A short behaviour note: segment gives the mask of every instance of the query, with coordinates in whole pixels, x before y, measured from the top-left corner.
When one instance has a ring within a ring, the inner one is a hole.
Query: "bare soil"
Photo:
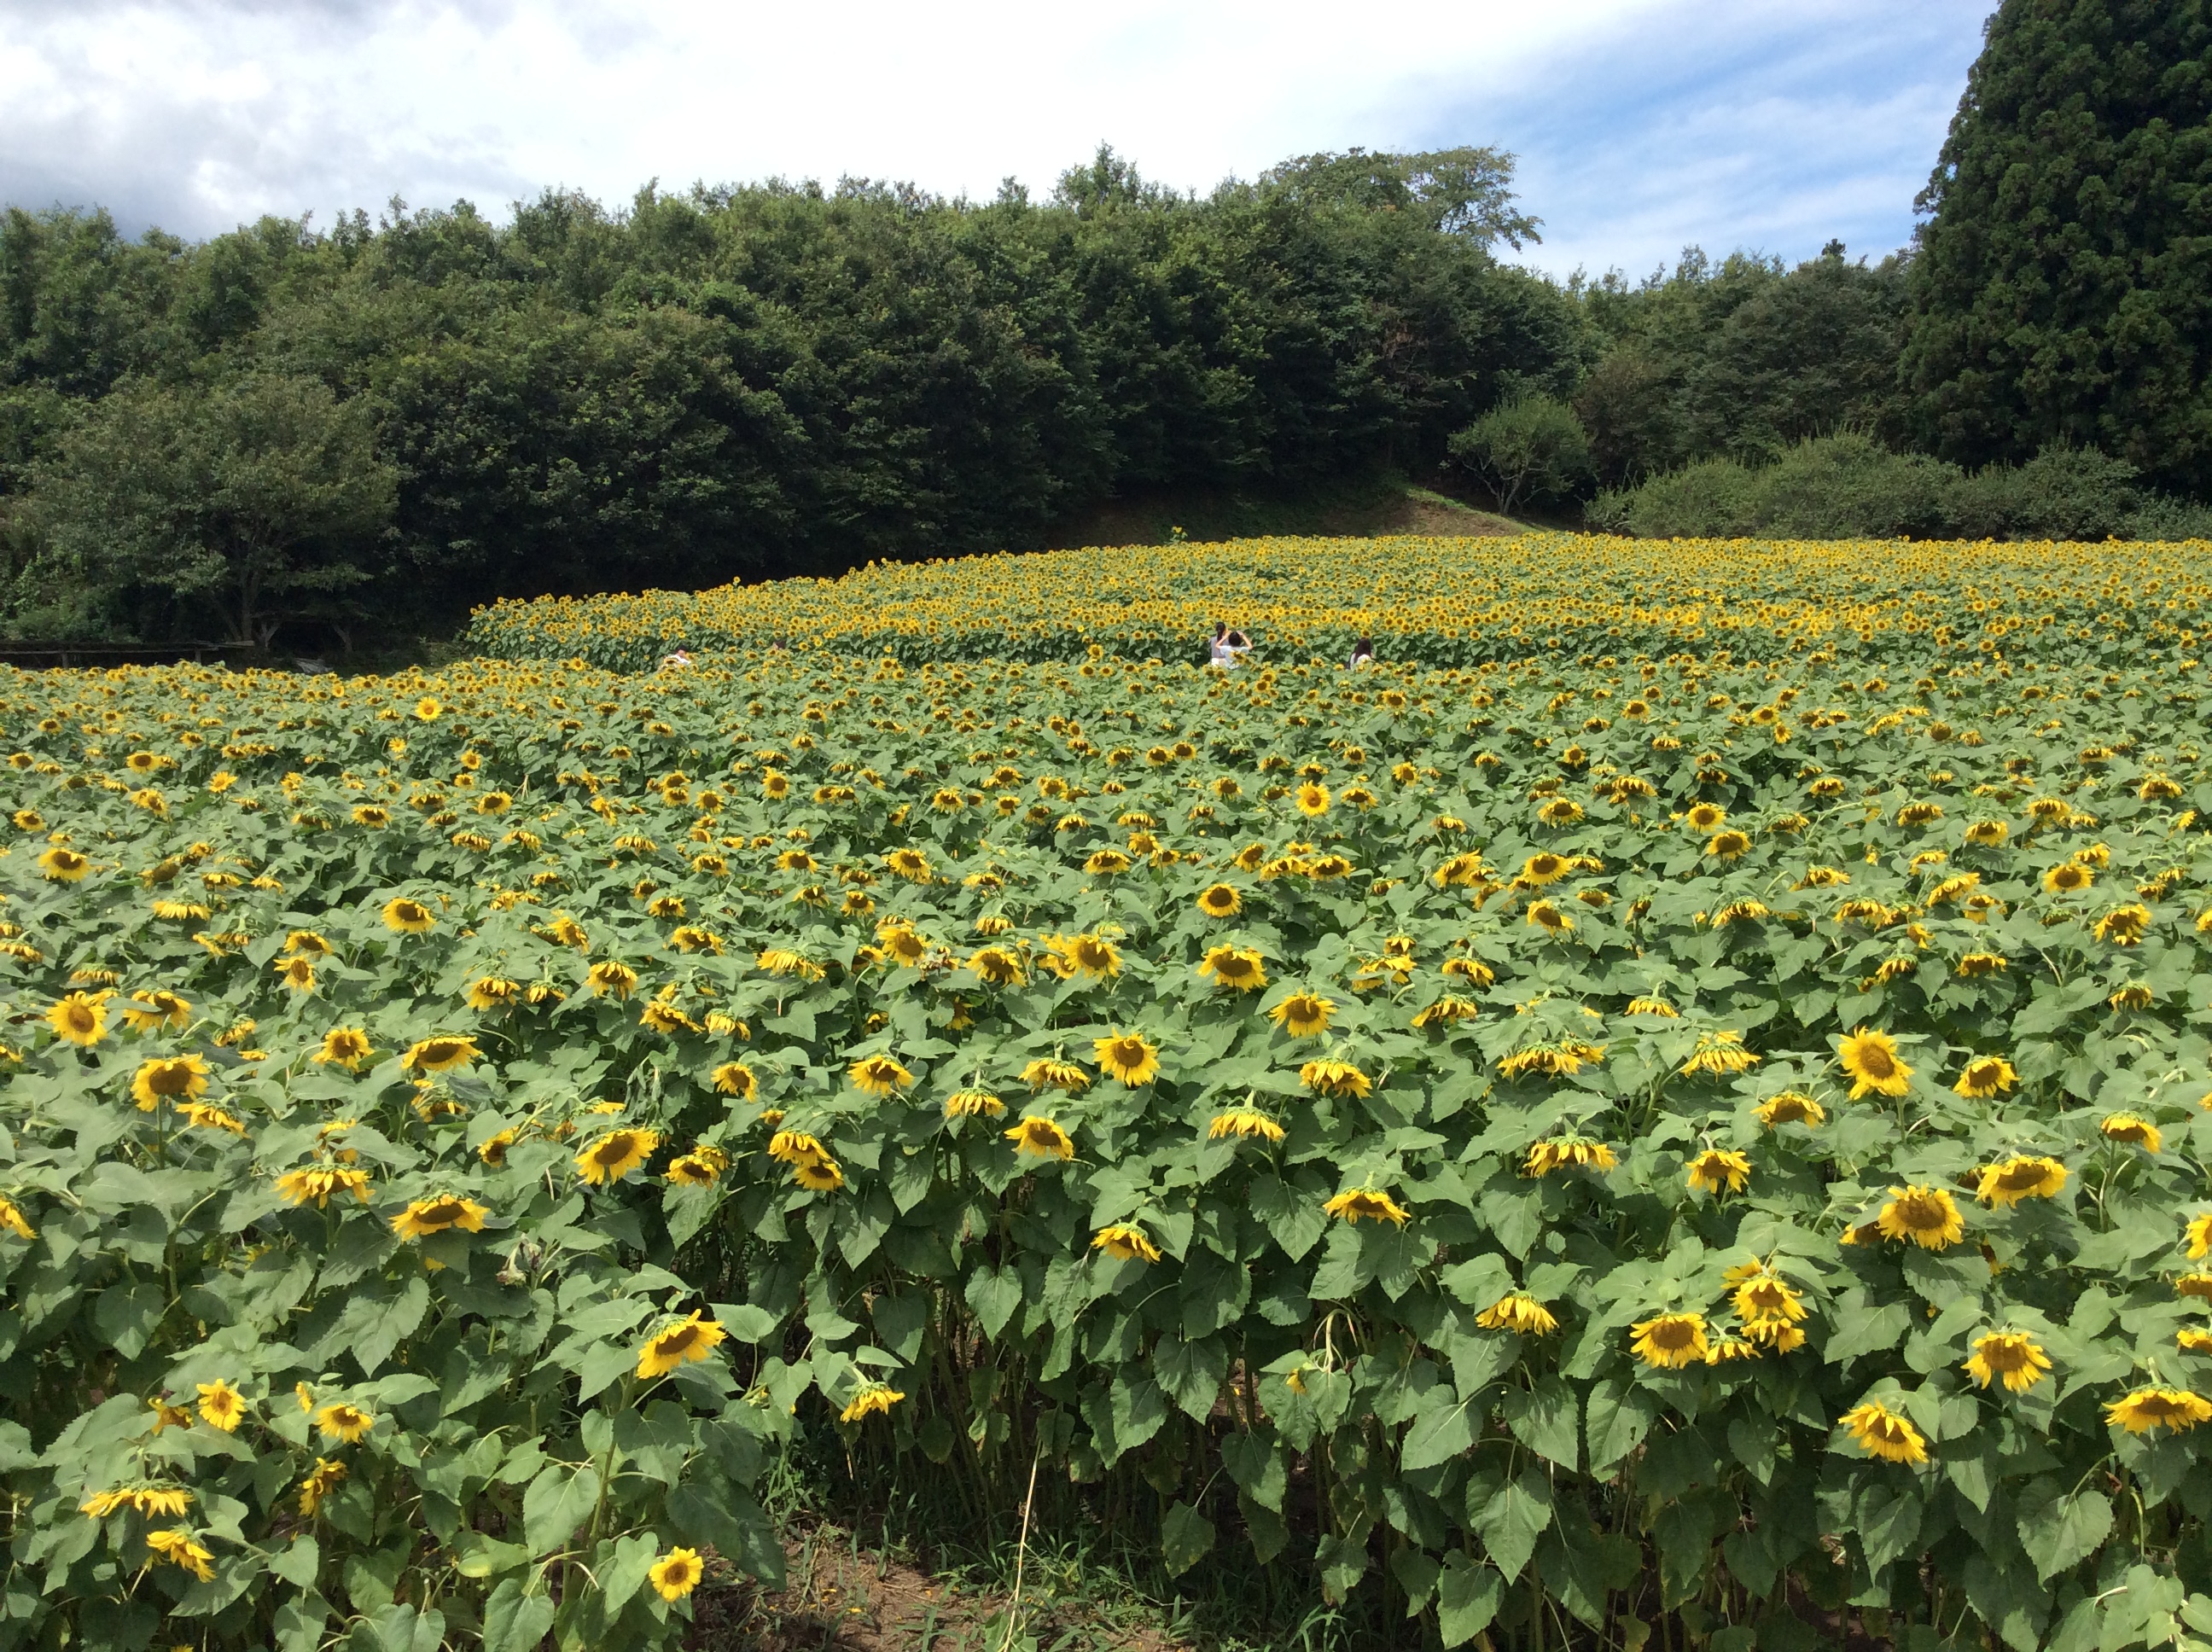
[[[924,1568],[915,1557],[855,1543],[853,1533],[824,1524],[786,1539],[787,1578],[781,1591],[764,1591],[724,1564],[710,1563],[708,1577],[693,1598],[695,1625],[686,1652],[999,1652],[1007,1637],[1007,1596]],[[1025,1591],[1014,1648],[1030,1645],[1067,1652],[1181,1652],[1180,1645],[1148,1628],[1113,1625],[1080,1605],[1053,1601]]]

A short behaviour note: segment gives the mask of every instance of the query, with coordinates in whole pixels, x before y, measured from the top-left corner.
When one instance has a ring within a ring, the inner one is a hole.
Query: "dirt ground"
[[[686,1652],[1000,1652],[1008,1641],[1007,1597],[926,1572],[910,1558],[869,1546],[842,1528],[823,1525],[787,1541],[787,1570],[785,1588],[773,1594],[756,1588],[725,1565],[714,1565],[694,1600],[696,1625]],[[1177,1644],[1150,1630],[1116,1627],[1082,1607],[1042,1599],[1026,1589],[1012,1652],[1178,1652]]]

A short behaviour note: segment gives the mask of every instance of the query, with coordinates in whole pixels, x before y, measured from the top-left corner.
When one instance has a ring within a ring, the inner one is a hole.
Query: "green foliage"
[[[1323,173],[1222,187],[1201,200],[1158,190],[1106,150],[1039,205],[1014,190],[981,204],[863,181],[643,193],[621,211],[550,192],[498,226],[468,207],[343,220],[326,234],[274,219],[193,247],[161,237],[126,246],[102,216],[15,213],[0,222],[0,487],[18,498],[117,385],[186,388],[252,374],[317,380],[376,426],[376,450],[398,474],[378,610],[393,618],[448,619],[487,598],[839,570],[860,561],[1036,544],[1079,513],[1133,491],[1315,492],[1392,466],[1411,472],[1442,460],[1445,439],[1516,384],[1563,386],[1573,375],[1577,319],[1550,282],[1496,262],[1486,242],[1516,229],[1506,158],[1474,151],[1364,159],[1400,180],[1379,195]],[[82,563],[82,535],[70,555],[94,586],[121,586],[115,624],[194,628],[139,562]]]
[[[1946,457],[1970,465],[2023,460],[2054,441],[2100,449],[2129,462],[2157,486],[2202,497],[2212,488],[2212,295],[2199,215],[2212,179],[2212,18],[2199,0],[2004,0],[1994,15],[1921,207],[1929,215],[1910,270],[1914,323],[1903,364],[1917,434]]]
[[[364,401],[339,402],[319,380],[254,373],[201,387],[131,383],[102,399],[63,437],[52,459],[41,467],[29,519],[48,552],[18,576],[19,589],[66,580],[113,593],[147,588],[213,615],[231,638],[264,646],[281,623],[368,585],[380,571],[379,541],[393,513],[397,472],[375,457],[374,417]]]
[[[2212,511],[2147,491],[2136,484],[2134,467],[2092,451],[2053,446],[2023,465],[1991,465],[1973,474],[1928,456],[1894,452],[1863,434],[1848,434],[1802,442],[1771,464],[1755,466],[1715,459],[1598,496],[1587,513],[1596,525],[1648,537],[1840,538],[1901,537],[1976,539],[2190,539],[2212,536]]]
[[[1589,440],[1572,409],[1551,397],[1522,396],[1492,410],[1449,438],[1446,449],[1452,458],[1473,471],[1507,514],[1523,504],[1561,502],[1572,497],[1592,476]]]
[[[1901,261],[1848,262],[1839,244],[1788,271],[1778,261],[1735,254],[1717,264],[1693,247],[1675,265],[1632,288],[1614,275],[1575,288],[1591,332],[1593,361],[1573,395],[1601,482],[1613,489],[1711,458],[1768,463],[1799,442],[1850,428],[1889,433],[1899,424],[1895,377],[1904,306]]]
[[[2194,646],[2205,561],[2094,549],[2027,553],[1796,552],[1810,606],[1710,598],[1726,649],[1458,668],[1194,667],[1120,659],[924,665],[801,647],[641,677],[526,662],[338,682],[197,669],[4,679],[19,808],[0,866],[8,1056],[0,1160],[0,1462],[15,1524],[5,1644],[226,1647],[666,1644],[687,1627],[647,1571],[678,1542],[766,1573],[777,1553],[747,1487],[802,1418],[879,1480],[927,1476],[980,1525],[1018,1510],[1034,1465],[1184,1574],[1239,1548],[1327,1601],[1389,1590],[1434,1640],[1604,1643],[1622,1621],[1802,1645],[1799,1611],[1856,1609],[1873,1632],[2036,1647],[2166,1645],[2209,1619],[2203,1251],[2209,807]],[[1621,628],[1589,559],[1558,553],[1497,623]],[[648,1339],[696,1308],[727,1335],[662,1378],[637,1374]],[[1726,580],[1709,550],[1633,548],[1663,591]],[[1985,1384],[1968,1367],[1997,1333],[2031,1340],[2051,1369]],[[1696,1316],[1679,1359],[1638,1349],[1665,1314]],[[2145,598],[2090,627],[2080,599],[2124,580]],[[1340,555],[1346,580],[1370,586],[1403,544]],[[146,1487],[191,1494],[173,1515],[98,1501]],[[171,1531],[206,1551],[204,1581],[146,1544]],[[2123,1427],[2148,1388],[2191,1426]],[[1862,1025],[1894,1040],[1887,1067],[1844,1054]],[[2051,1161],[1999,1198],[1986,1172],[2024,1157]],[[1959,1222],[1907,1233],[1905,1187]],[[341,1446],[321,1420],[339,1402],[374,1420]],[[217,1381],[241,1396],[234,1429],[198,1410]],[[302,1173],[339,1180],[326,1206],[288,1193]],[[345,1027],[368,1047],[352,1064],[317,1059]],[[303,1510],[319,1457],[347,1473]]]
[[[1357,147],[1343,153],[1319,153],[1289,160],[1261,173],[1260,183],[1293,199],[1340,203],[1363,210],[1383,210],[1410,214],[1442,232],[1486,242],[1502,240],[1518,251],[1525,241],[1535,241],[1540,222],[1516,208],[1512,185],[1516,156],[1489,148],[1464,147],[1417,154],[1371,153]]]

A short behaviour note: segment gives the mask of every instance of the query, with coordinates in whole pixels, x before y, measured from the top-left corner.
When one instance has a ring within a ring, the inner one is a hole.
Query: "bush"
[[[1451,458],[1471,470],[1496,498],[1500,510],[1509,514],[1523,503],[1558,503],[1571,498],[1594,475],[1588,437],[1572,410],[1553,398],[1529,394],[1498,407],[1449,438],[1447,446]]]
[[[1848,433],[1802,442],[1771,465],[1747,466],[1734,460],[1715,459],[1656,477],[1635,489],[1602,494],[1586,513],[1593,526],[1649,537],[1912,538],[1917,538],[2094,540],[2107,538],[2166,538],[2200,537],[2212,523],[2212,510],[2145,492],[2136,486],[2135,467],[2094,451],[2055,443],[2024,465],[1991,465],[1973,474],[1927,456],[1892,452],[1865,435]]]

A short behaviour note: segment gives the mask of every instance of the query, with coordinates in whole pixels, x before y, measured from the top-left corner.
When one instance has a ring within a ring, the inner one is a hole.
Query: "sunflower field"
[[[702,1579],[775,1576],[783,1552],[757,1498],[803,1438],[831,1439],[855,1476],[927,1478],[978,1522],[1021,1511],[1035,1487],[1158,1540],[1164,1572],[1250,1565],[1404,1618],[1401,1644],[1809,1650],[1826,1636],[2067,1652],[2212,1644],[2211,805],[2195,629],[2212,547],[1638,545],[1553,539],[1207,547],[1116,553],[1127,587],[1182,581],[1106,638],[1092,610],[1008,584],[1049,558],[861,574],[837,584],[489,610],[478,639],[514,657],[368,679],[176,668],[0,676],[9,832],[0,869],[0,1474],[9,1503],[0,1646],[643,1647],[682,1640]],[[624,673],[716,604],[758,613],[690,670]],[[1189,665],[1218,610],[1261,645],[1232,672]],[[1285,569],[1308,618],[1262,623],[1249,592],[1259,562]],[[891,592],[933,582],[944,608],[912,631]],[[1365,629],[1384,663],[1346,671],[1336,643]]]
[[[1538,532],[1516,538],[1255,539],[870,564],[836,580],[791,580],[697,592],[503,602],[477,610],[467,639],[487,655],[516,659],[580,658],[615,671],[650,671],[675,647],[850,651],[915,665],[987,659],[1038,663],[1079,657],[1094,645],[1114,655],[1202,664],[1216,623],[1239,627],[1282,659],[1348,659],[1358,639],[1371,636],[1384,656],[1452,668],[1528,655],[1711,653],[1763,659],[1779,650],[1828,647],[1914,659],[1966,650],[2081,659],[2137,646],[2193,647],[2206,568],[2200,547],[2109,544],[2053,557],[2049,546],[2028,544],[1662,542]]]

